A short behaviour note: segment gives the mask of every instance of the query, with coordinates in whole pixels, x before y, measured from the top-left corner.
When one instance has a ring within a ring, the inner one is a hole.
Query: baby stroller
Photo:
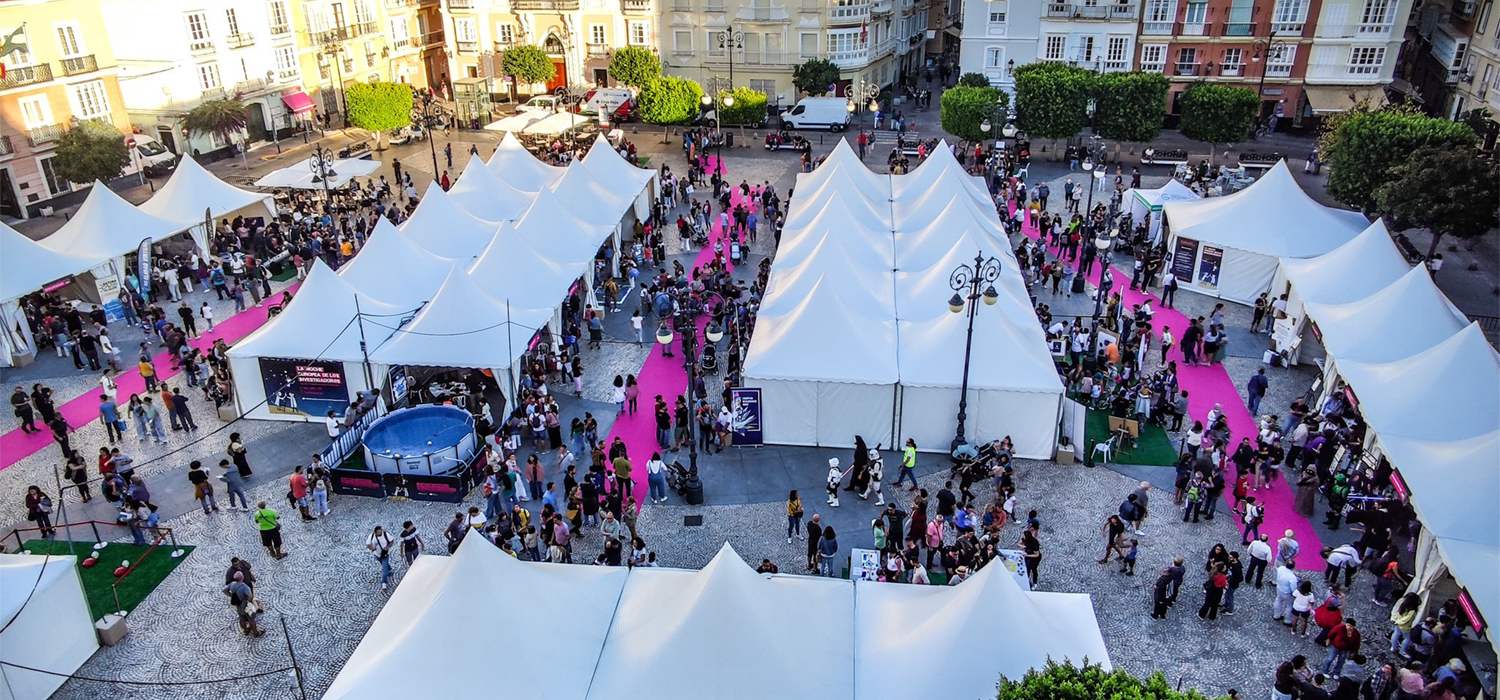
[[[699,371],[706,374],[717,374],[718,370],[717,351],[716,346],[709,344],[704,346],[699,359]]]
[[[701,247],[707,246],[709,242],[709,237],[703,226],[699,225],[696,221],[691,224],[692,240],[693,245]]]

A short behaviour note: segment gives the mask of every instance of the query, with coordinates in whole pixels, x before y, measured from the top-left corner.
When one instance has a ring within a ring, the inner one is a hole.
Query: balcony
[[[389,40],[391,51],[401,51],[411,47],[412,43],[410,37],[404,37],[399,39],[391,39]]]
[[[1149,62],[1143,61],[1140,66],[1140,70],[1143,72],[1154,73],[1162,73],[1165,69],[1165,64],[1158,62]]]
[[[10,135],[0,135],[0,156],[8,156],[14,154],[14,148]]]
[[[206,37],[198,40],[190,40],[189,45],[189,53],[195,55],[202,55],[212,53],[216,50],[212,40]]]
[[[893,11],[891,0],[874,0],[871,10],[872,15],[879,16],[890,15]]]
[[[1187,77],[1198,76],[1202,74],[1202,69],[1200,64],[1194,63],[1176,63],[1173,75],[1181,77]]]
[[[829,6],[827,18],[829,24],[858,24],[868,21],[871,15],[870,4],[853,4]]]
[[[37,65],[13,68],[8,69],[4,78],[0,80],[0,89],[7,89],[46,82],[54,79],[50,64],[43,63]]]
[[[443,30],[439,29],[438,30],[426,32],[422,34],[422,42],[423,46],[428,46],[441,45],[445,43],[445,35]]]
[[[229,95],[223,87],[216,87],[203,90],[200,96],[202,101],[218,101],[227,99]]]
[[[1271,31],[1277,35],[1300,36],[1304,30],[1305,22],[1299,21],[1294,22],[1273,22],[1271,25]]]
[[[1225,64],[1220,66],[1219,71],[1219,75],[1225,77],[1240,77],[1243,73],[1243,64]]]
[[[1117,72],[1129,70],[1129,62],[1125,60],[1107,60],[1103,63],[1103,67],[1106,72]]]
[[[447,0],[447,5],[449,10],[472,10],[474,7],[474,0]]]
[[[291,35],[290,24],[280,24],[278,25],[272,25],[269,29],[269,34],[272,39],[285,38]]]
[[[748,22],[769,23],[790,23],[790,15],[784,7],[768,6],[745,6],[738,9],[735,16],[736,20]]]
[[[1178,22],[1176,26],[1175,34],[1181,36],[1208,36],[1211,24],[1205,22]]]
[[[78,75],[93,72],[98,70],[97,62],[94,54],[62,59],[61,64],[64,76],[69,76]]]
[[[456,49],[459,54],[474,54],[478,53],[479,45],[477,41],[456,41]]]
[[[280,81],[289,81],[297,79],[299,77],[300,71],[294,67],[290,69],[281,69],[277,71],[277,76]]]
[[[795,63],[793,53],[782,51],[775,51],[753,52],[748,51],[743,54],[742,59],[744,63],[749,65],[780,66],[790,65]]]
[[[400,11],[413,6],[416,4],[415,0],[384,0],[384,6],[387,10]]]
[[[579,0],[511,0],[512,11],[552,12],[577,11],[580,5]]]
[[[627,14],[647,14],[651,12],[652,8],[651,0],[622,0],[622,11]]]
[[[607,44],[588,43],[586,47],[587,57],[591,59],[597,59],[608,58],[611,53],[611,47]]]
[[[828,60],[837,66],[842,67],[851,67],[862,66],[868,63],[869,59],[869,54],[868,49],[862,49],[843,51],[830,51],[828,54]]]
[[[1142,23],[1142,28],[1141,32],[1143,36],[1173,36],[1174,21],[1146,21]]]
[[[276,83],[267,81],[265,78],[258,77],[237,82],[234,89],[235,93],[239,95],[247,95],[270,88],[276,87]]]
[[[64,134],[66,130],[64,126],[59,124],[52,124],[28,129],[28,141],[32,147],[37,147],[47,143],[57,141]]]
[[[227,48],[232,49],[237,49],[255,45],[253,34],[246,32],[238,32],[227,36],[225,40]]]
[[[308,38],[309,44],[314,46],[350,40],[366,35],[380,33],[376,22],[365,22],[315,31],[311,30],[305,33]]]
[[[1257,24],[1250,22],[1225,22],[1220,25],[1220,36],[1227,37],[1253,37],[1256,33]]]
[[[1053,19],[1099,20],[1119,20],[1134,21],[1137,16],[1137,6],[1133,3],[1123,3],[1090,5],[1075,3],[1053,2],[1046,5],[1046,17]]]
[[[1307,67],[1305,78],[1310,80],[1331,79],[1356,82],[1381,82],[1382,64],[1314,64]]]
[[[1315,35],[1317,38],[1338,39],[1391,39],[1393,24],[1362,24],[1330,25],[1318,25]]]

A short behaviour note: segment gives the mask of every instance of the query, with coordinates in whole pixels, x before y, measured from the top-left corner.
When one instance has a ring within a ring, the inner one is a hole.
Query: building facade
[[[1425,3],[1416,11],[1408,28],[1402,58],[1401,75],[1429,114],[1458,120],[1473,109],[1488,110],[1490,123],[1494,124],[1500,109],[1500,47],[1500,20],[1495,19],[1494,0],[1435,0]],[[1484,132],[1487,148],[1493,148],[1495,126]]]
[[[396,68],[400,51],[393,50],[391,35],[392,28],[386,13],[387,7],[396,4],[385,0],[301,0],[292,2],[292,21],[297,33],[297,47],[303,90],[310,96],[319,113],[342,116],[345,112],[345,88],[354,82],[400,81]],[[410,12],[403,3],[395,17],[410,17]],[[407,74],[406,82],[421,85],[420,77]]]
[[[997,0],[989,2],[968,2],[965,7],[960,65],[962,73],[977,72],[989,78],[991,84],[1010,92],[1014,91],[1013,69],[1037,61],[1064,62],[1100,72],[1128,71],[1133,69],[1140,6],[1136,0],[1077,0],[1070,2],[1028,2],[1021,0]]]
[[[1468,52],[1458,76],[1454,103],[1448,113],[1460,117],[1470,110],[1481,109],[1487,110],[1489,125],[1484,135],[1486,150],[1492,150],[1495,146],[1497,132],[1500,132],[1500,19],[1496,18],[1495,0],[1483,0],[1476,5],[1471,26],[1472,32]]]
[[[56,174],[53,164],[56,143],[69,127],[83,120],[107,121],[125,134],[131,130],[119,84],[117,63],[104,20],[96,10],[97,0],[28,0],[0,5],[0,61],[5,65],[4,77],[0,79],[0,215],[18,218],[33,216],[51,200],[74,190],[74,186]]]

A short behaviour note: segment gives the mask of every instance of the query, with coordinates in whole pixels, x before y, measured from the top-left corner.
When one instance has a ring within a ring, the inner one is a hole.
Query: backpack
[[[1254,505],[1247,505],[1245,509],[1244,521],[1248,525],[1259,525],[1262,521],[1263,516],[1261,507]]]

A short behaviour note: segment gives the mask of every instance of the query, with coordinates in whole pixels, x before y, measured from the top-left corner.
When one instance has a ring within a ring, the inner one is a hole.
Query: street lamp
[[[710,94],[706,92],[701,99],[705,111],[714,105],[716,101],[723,107],[732,107],[735,101],[732,93],[729,89],[717,88],[717,92]],[[715,112],[714,127],[719,133],[715,144],[718,173],[722,175],[726,172],[724,162],[722,158],[723,135],[722,128],[722,120],[723,114]],[[716,87],[721,84],[716,79],[712,84]]]
[[[439,168],[435,150],[435,135],[433,127],[437,117],[441,112],[441,107],[436,105],[430,93],[423,98],[422,111],[423,127],[426,131],[430,146],[433,168],[433,172],[435,176],[439,173]]]
[[[733,86],[734,78],[734,51],[744,49],[744,33],[729,26],[725,30],[717,32],[714,36],[719,48],[726,53],[728,60],[728,72],[730,85]]]
[[[673,326],[682,334],[683,360],[688,379],[686,392],[689,400],[689,474],[697,477],[697,433],[696,406],[697,399],[695,389],[697,382],[697,332],[696,319],[697,313],[691,303],[680,304],[670,326],[664,319],[657,328],[655,340],[665,348],[670,346],[674,340]],[[704,338],[711,344],[717,344],[723,337],[723,331],[716,318],[712,318],[703,330]],[[703,309],[713,315],[713,311],[722,307],[723,299],[713,292],[705,291],[700,293]]]
[[[965,425],[967,406],[967,392],[972,352],[974,324],[980,299],[987,305],[994,305],[999,297],[993,283],[1001,274],[1001,264],[997,257],[985,259],[982,252],[977,252],[973,264],[960,264],[950,275],[950,286],[955,292],[948,302],[949,310],[956,314],[968,311],[965,352],[959,406],[958,405],[956,435],[949,449],[956,449],[965,443]]]
[[[344,50],[337,40],[330,37],[322,46],[321,51],[333,65],[335,76],[338,82],[338,88],[336,92],[335,106],[338,110],[345,125],[347,126],[347,117],[346,113],[347,103],[347,98],[344,92],[344,82],[342,78],[342,61]],[[343,106],[340,106],[340,98],[343,102]]]
[[[877,84],[860,78],[850,83],[845,89],[845,97],[847,98],[846,109],[853,115],[863,104],[868,110],[872,114],[880,108],[877,99],[881,91],[881,87]]]
[[[1263,92],[1265,81],[1271,60],[1280,59],[1287,47],[1285,43],[1276,41],[1277,32],[1273,30],[1268,37],[1256,39],[1251,45],[1253,50],[1251,61],[1259,63],[1263,55],[1267,59],[1262,68],[1258,83],[1257,98],[1261,104],[1257,112],[1257,120],[1260,120],[1260,112],[1263,108],[1264,102]]]
[[[317,183],[321,182],[325,195],[325,208],[333,225],[334,233],[338,232],[338,219],[332,207],[330,185],[328,181],[338,176],[333,167],[334,152],[320,144],[316,144],[309,162],[310,169],[313,174],[312,182]]]

